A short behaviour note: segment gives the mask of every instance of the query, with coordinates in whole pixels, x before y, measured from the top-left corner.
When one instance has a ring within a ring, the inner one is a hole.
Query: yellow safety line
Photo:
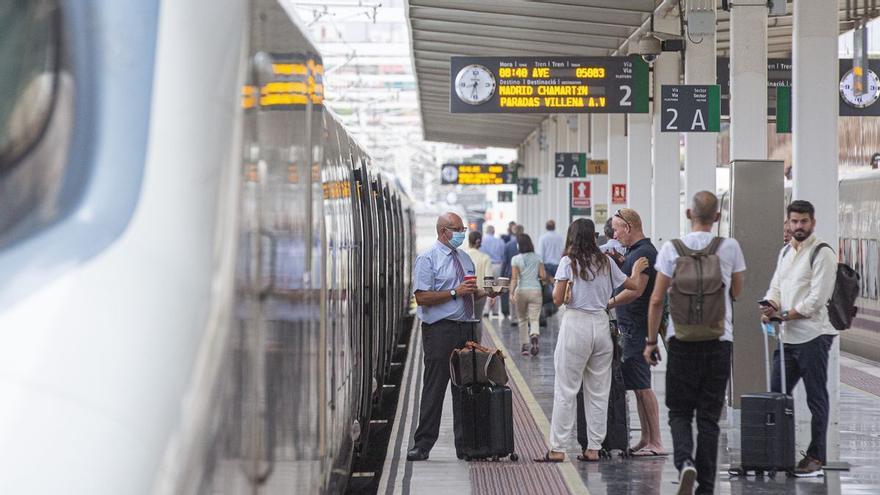
[[[505,361],[508,373],[522,396],[531,414],[545,439],[549,439],[550,423],[531,391],[527,383],[518,369],[512,358]],[[589,491],[571,461],[557,464],[571,495],[590,495]],[[489,319],[483,318],[482,323],[492,339],[495,346],[507,356],[512,356],[499,337]]]

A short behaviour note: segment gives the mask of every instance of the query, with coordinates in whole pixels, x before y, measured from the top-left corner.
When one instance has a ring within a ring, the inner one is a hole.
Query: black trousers
[[[713,494],[716,472],[718,444],[720,433],[719,422],[730,372],[732,343],[717,340],[702,342],[683,342],[673,338],[669,340],[666,379],[666,404],[669,410],[669,421],[673,442],[675,467],[680,470],[685,460],[692,460],[697,470],[698,494]],[[692,424],[696,414],[697,446],[694,452]]]
[[[423,385],[420,402],[419,423],[414,436],[415,446],[430,451],[438,438],[444,399],[450,378],[449,369],[449,357],[454,349],[463,347],[468,340],[474,340],[474,322],[459,322],[448,320],[441,320],[433,324],[422,323],[422,338],[424,354],[424,366]],[[453,386],[453,414],[455,442],[457,452],[461,429],[460,419],[456,413],[459,407],[459,395]]]
[[[826,444],[829,410],[829,399],[826,386],[829,350],[833,342],[833,335],[822,335],[810,341],[800,344],[784,344],[786,382],[786,390],[789,394],[802,378],[807,396],[807,403],[811,413],[811,442],[806,452],[809,456],[819,460],[824,463],[826,459]],[[778,348],[774,353],[773,369],[771,387],[773,392],[781,392],[780,365]]]

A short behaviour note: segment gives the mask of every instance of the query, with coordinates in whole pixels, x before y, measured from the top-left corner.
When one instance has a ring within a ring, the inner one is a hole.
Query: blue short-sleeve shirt
[[[450,248],[437,240],[430,249],[418,256],[414,267],[413,278],[414,284],[413,291],[449,291],[459,286],[464,280],[457,274],[452,256],[457,256],[466,275],[475,275],[475,267],[473,261],[463,250]],[[474,297],[461,295],[455,299],[435,306],[418,306],[417,311],[419,317],[423,322],[431,324],[444,319],[459,321],[477,321],[465,313],[463,297]]]

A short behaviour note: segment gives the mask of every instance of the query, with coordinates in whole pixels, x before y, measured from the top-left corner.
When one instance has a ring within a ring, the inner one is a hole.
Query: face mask
[[[453,238],[449,240],[450,245],[456,248],[460,247],[463,243],[466,236],[465,232],[453,232]]]

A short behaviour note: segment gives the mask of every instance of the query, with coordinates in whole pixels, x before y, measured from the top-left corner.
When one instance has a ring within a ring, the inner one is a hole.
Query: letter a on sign
[[[571,184],[571,208],[590,208],[591,204],[590,181],[573,181]]]
[[[695,130],[699,129],[706,132],[707,128],[701,110],[697,109],[695,113],[693,121],[691,126],[691,130]]]

